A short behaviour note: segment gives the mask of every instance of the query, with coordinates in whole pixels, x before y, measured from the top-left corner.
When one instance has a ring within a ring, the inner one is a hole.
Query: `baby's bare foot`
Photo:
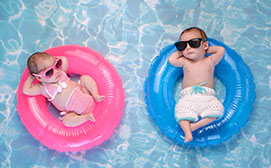
[[[184,142],[186,143],[192,141],[193,139],[192,133],[189,133],[185,134],[185,141]]]
[[[93,114],[94,113],[90,113],[90,121],[95,122],[96,121]]]
[[[104,95],[99,95],[94,98],[96,102],[98,102],[102,101],[105,97]]]

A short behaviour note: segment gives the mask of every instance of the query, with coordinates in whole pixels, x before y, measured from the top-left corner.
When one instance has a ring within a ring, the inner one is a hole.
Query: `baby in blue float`
[[[215,96],[214,85],[214,68],[220,61],[223,57],[225,52],[224,48],[220,46],[208,46],[207,37],[204,31],[197,27],[192,27],[183,31],[180,35],[179,42],[176,42],[175,44],[177,51],[170,55],[169,62],[174,66],[183,68],[183,73],[184,73],[182,85],[181,98],[178,102],[175,107],[175,119],[180,125],[185,135],[185,144],[193,139],[192,132],[212,122],[223,115],[224,111],[223,105],[219,102]],[[206,53],[213,54],[208,57],[205,56]],[[203,118],[198,122],[198,116]]]

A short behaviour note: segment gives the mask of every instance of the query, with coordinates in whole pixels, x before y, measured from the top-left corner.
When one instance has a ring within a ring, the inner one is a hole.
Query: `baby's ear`
[[[208,47],[208,41],[207,41],[205,42],[204,43],[204,49],[207,50],[208,50],[209,45]]]

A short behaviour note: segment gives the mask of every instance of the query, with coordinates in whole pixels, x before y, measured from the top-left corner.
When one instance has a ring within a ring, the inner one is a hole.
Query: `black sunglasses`
[[[206,41],[206,39],[202,38],[195,38],[193,39],[192,39],[188,41],[180,41],[175,43],[174,45],[176,46],[177,50],[182,51],[187,47],[187,42],[191,48],[199,48],[201,45],[201,41]]]

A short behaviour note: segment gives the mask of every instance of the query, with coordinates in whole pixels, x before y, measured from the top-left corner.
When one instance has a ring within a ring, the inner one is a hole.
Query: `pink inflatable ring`
[[[68,45],[66,46],[61,46],[49,49],[45,51],[53,56],[66,56],[69,62],[69,68],[67,73],[85,74],[91,76],[97,83],[101,95],[105,95],[105,100],[95,104],[93,112],[96,122],[89,121],[77,127],[65,127],[61,121],[54,117],[48,109],[46,103],[46,98],[42,96],[28,96],[23,94],[22,90],[24,82],[28,76],[29,72],[27,68],[24,72],[20,81],[17,93],[17,108],[21,121],[32,136],[40,141],[41,143],[49,148],[62,152],[67,151],[77,151],[86,150],[100,144],[109,138],[119,123],[122,115],[122,111],[125,105],[124,98],[124,92],[121,79],[114,67],[100,54],[94,51],[90,48],[76,45]]]

